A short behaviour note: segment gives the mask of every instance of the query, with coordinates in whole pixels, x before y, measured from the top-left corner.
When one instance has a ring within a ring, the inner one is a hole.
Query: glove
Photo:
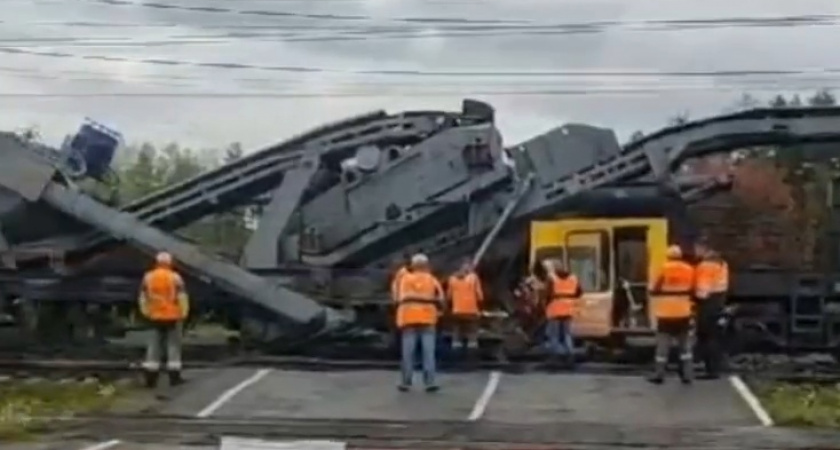
[[[177,300],[181,314],[181,318],[184,319],[188,318],[190,308],[188,295],[186,293],[178,294]]]
[[[140,294],[138,298],[138,305],[141,315],[145,318],[149,318],[149,312],[145,294]]]

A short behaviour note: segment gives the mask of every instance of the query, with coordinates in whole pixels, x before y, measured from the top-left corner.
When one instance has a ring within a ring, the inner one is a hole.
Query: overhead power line
[[[289,11],[264,9],[258,10],[244,9],[216,6],[192,6],[156,1],[152,2],[139,0],[80,0],[85,2],[118,7],[137,7],[173,11],[184,11],[196,13],[256,16],[284,18],[345,21],[389,21],[401,23],[413,23],[431,25],[444,24],[461,25],[470,24],[499,25],[503,24],[516,25],[535,25],[589,27],[620,26],[630,24],[669,26],[684,26],[717,24],[722,25],[736,25],[747,26],[772,23],[793,25],[802,24],[816,24],[838,20],[838,16],[833,14],[762,17],[732,17],[718,18],[633,21],[596,21],[572,24],[539,22],[525,19],[478,19],[466,17],[429,16],[401,17],[378,17],[361,14],[345,14],[305,13]]]
[[[733,92],[742,93],[745,88],[733,86],[687,88],[678,86],[657,88],[573,89],[541,89],[479,90],[462,89],[456,90],[426,90],[410,89],[395,91],[376,89],[353,92],[331,92],[327,91],[313,92],[138,92],[64,92],[48,93],[0,92],[0,98],[21,99],[111,98],[156,99],[174,98],[204,100],[219,100],[223,99],[238,100],[244,99],[255,100],[314,99],[321,100],[325,99],[384,98],[402,97],[406,98],[427,97],[445,98],[462,97],[523,97],[527,96],[540,97],[621,96],[644,96],[692,91],[703,92]],[[763,91],[777,93],[785,88],[778,86],[754,86],[751,92]],[[838,89],[840,82],[832,85],[822,85],[818,87],[831,90]],[[815,89],[815,86],[802,86],[794,90]]]
[[[0,53],[50,58],[111,62],[122,62],[160,66],[179,67],[177,66],[227,70],[245,70],[292,73],[310,73],[373,76],[463,77],[472,78],[488,77],[545,78],[608,78],[612,77],[627,78],[733,78],[759,76],[826,75],[840,73],[840,68],[788,69],[759,70],[741,69],[694,71],[635,71],[623,70],[611,71],[607,70],[557,71],[440,71],[369,69],[344,69],[307,66],[263,65],[232,62],[206,62],[159,58],[139,59],[105,55],[87,55],[56,51],[40,51],[9,47],[0,47]]]

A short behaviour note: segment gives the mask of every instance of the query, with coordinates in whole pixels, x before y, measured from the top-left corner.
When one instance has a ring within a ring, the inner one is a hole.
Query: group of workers
[[[393,278],[391,285],[391,294],[396,306],[396,324],[400,331],[401,347],[401,376],[398,389],[404,392],[409,390],[412,385],[416,354],[418,343],[420,348],[422,372],[426,391],[433,392],[439,389],[436,379],[436,356],[437,324],[444,311],[449,311],[452,322],[452,338],[453,348],[477,349],[481,307],[484,297],[481,283],[470,262],[464,261],[457,271],[447,281],[445,291],[438,279],[431,273],[428,258],[421,253],[412,256],[406,265],[402,266]]]
[[[435,379],[436,369],[435,352],[438,322],[442,316],[446,315],[451,325],[453,349],[474,350],[478,348],[478,333],[484,296],[481,282],[470,261],[463,262],[457,271],[447,279],[446,290],[431,272],[427,255],[416,254],[396,272],[391,285],[391,294],[396,306],[396,324],[400,332],[401,344],[401,378],[397,388],[401,391],[408,391],[413,383],[413,375],[418,344],[420,348],[422,373],[426,391],[433,392],[439,389]],[[574,353],[571,330],[571,321],[575,311],[576,304],[582,293],[577,277],[561,266],[546,261],[545,265],[551,281],[548,285],[548,300],[545,305],[545,326],[547,343],[553,358],[563,357],[568,365],[574,365]]]
[[[656,323],[656,343],[654,369],[650,381],[657,384],[664,382],[669,354],[674,340],[679,352],[681,381],[689,385],[692,381],[695,337],[708,377],[718,378],[724,362],[721,321],[724,310],[729,281],[728,266],[718,253],[705,246],[697,246],[698,262],[688,261],[678,245],[667,248],[665,262],[649,287],[650,308]],[[446,291],[430,270],[428,258],[422,254],[416,254],[397,272],[392,281],[391,294],[396,306],[396,322],[401,338],[401,378],[397,389],[407,391],[412,386],[416,352],[419,343],[423,378],[427,392],[437,391],[435,349],[437,324],[445,312],[451,322],[453,348],[476,348],[481,306],[484,298],[480,280],[468,261],[446,282]],[[583,294],[579,280],[561,262],[546,260],[541,263],[545,272],[543,309],[546,341],[552,363],[561,358],[568,367],[574,367],[575,359],[571,327],[578,303]]]
[[[665,379],[667,362],[672,340],[676,340],[680,358],[680,379],[687,384],[693,381],[693,351],[696,336],[702,360],[709,377],[714,378],[718,377],[724,363],[724,352],[722,339],[723,329],[721,325],[729,283],[729,267],[718,253],[705,246],[697,246],[698,263],[694,264],[685,257],[680,246],[672,246],[667,249],[666,260],[658,276],[651,283],[649,289],[653,314],[657,323],[654,373],[649,380],[660,385]]]
[[[693,381],[693,354],[695,333],[701,352],[701,356],[709,376],[717,377],[723,365],[723,353],[720,322],[725,305],[729,276],[727,265],[717,253],[706,247],[698,247],[699,262],[695,264],[685,258],[679,245],[667,248],[666,259],[657,277],[651,280],[649,290],[652,313],[656,320],[656,343],[654,372],[650,380],[656,384],[664,382],[668,357],[672,346],[672,340],[676,340],[680,358],[680,378],[685,384]],[[445,289],[431,271],[428,256],[416,253],[392,278],[391,294],[395,307],[395,318],[401,341],[401,376],[398,386],[399,391],[408,391],[412,385],[418,344],[420,348],[422,374],[426,391],[435,393],[439,388],[436,378],[436,347],[438,322],[445,312],[451,324],[453,349],[471,349],[478,348],[478,334],[484,297],[481,282],[470,261],[463,262],[458,270],[448,278]],[[139,310],[152,329],[143,366],[147,386],[156,387],[161,370],[166,370],[171,385],[182,384],[181,339],[184,323],[189,313],[189,300],[183,279],[173,268],[171,255],[163,251],[156,256],[156,266],[143,277],[138,300]],[[558,262],[543,261],[546,274],[544,312],[546,341],[553,361],[562,356],[570,367],[575,363],[571,326],[578,302],[583,294],[578,278]]]

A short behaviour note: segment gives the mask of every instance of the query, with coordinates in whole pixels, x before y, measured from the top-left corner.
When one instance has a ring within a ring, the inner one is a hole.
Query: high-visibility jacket
[[[424,271],[406,273],[400,279],[398,288],[399,296],[396,318],[398,328],[421,325],[431,326],[436,324],[438,319],[438,307],[443,294],[442,286],[433,275]]]
[[[696,268],[686,262],[678,260],[670,260],[665,262],[658,277],[650,288],[654,316],[658,319],[680,319],[689,318],[692,314],[692,299],[695,289]]]
[[[696,266],[696,296],[700,299],[706,298],[711,294],[718,294],[728,292],[729,278],[729,271],[727,263],[723,261],[711,260],[703,260]]]
[[[400,280],[405,274],[410,273],[410,271],[407,266],[402,266],[394,275],[391,284],[391,296],[393,301],[398,301],[400,297],[399,290]]]
[[[181,276],[169,267],[159,266],[145,274],[142,284],[140,296],[140,308],[144,316],[153,321],[170,322],[179,321],[185,319],[189,311],[189,303]]]
[[[546,309],[546,319],[560,319],[572,317],[575,311],[577,301],[581,297],[582,293],[577,277],[573,273],[564,277],[558,276],[553,276],[551,280],[551,297],[548,302]]]
[[[447,295],[452,304],[452,313],[458,315],[477,315],[484,296],[480,280],[475,272],[472,272],[462,276],[454,275],[449,278],[447,284]]]

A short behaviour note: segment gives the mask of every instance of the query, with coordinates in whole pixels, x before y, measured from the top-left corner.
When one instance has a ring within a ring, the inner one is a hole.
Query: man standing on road
[[[178,385],[182,383],[181,336],[184,321],[189,313],[189,301],[182,277],[172,267],[172,258],[169,253],[161,252],[156,257],[156,267],[146,273],[143,279],[139,296],[139,306],[141,313],[151,324],[151,331],[146,351],[146,357],[143,363],[146,384],[150,389],[156,386],[161,369],[164,364],[169,376],[170,385]]]
[[[475,272],[471,260],[465,260],[461,265],[458,271],[447,280],[447,297],[450,307],[452,326],[452,350],[461,350],[465,344],[470,351],[476,351],[478,347],[478,333],[480,322],[480,313],[484,295],[479,277]]]
[[[546,310],[546,335],[553,364],[560,357],[564,358],[566,365],[570,367],[574,366],[575,358],[571,326],[577,301],[583,295],[577,277],[566,269],[562,262],[557,261],[552,263],[547,262],[545,267],[549,282],[547,283],[548,291]]]
[[[399,297],[397,307],[396,320],[401,336],[401,381],[397,388],[403,392],[408,391],[412,385],[416,351],[419,342],[421,348],[423,377],[427,393],[440,389],[436,383],[436,357],[435,353],[436,327],[443,305],[443,290],[438,280],[430,273],[429,260],[425,254],[416,254],[411,259],[411,270],[400,277],[398,289]]]
[[[722,321],[729,281],[728,266],[718,253],[702,245],[700,252],[701,259],[696,268],[697,334],[698,346],[707,374],[710,378],[718,378],[724,361],[723,341],[723,330],[720,321]]]
[[[683,383],[690,384],[693,379],[693,329],[692,320],[693,306],[692,297],[695,291],[695,267],[685,262],[680,246],[672,246],[667,249],[666,260],[657,278],[653,279],[649,289],[653,313],[656,321],[655,369],[650,381],[656,384],[664,382],[667,363],[673,338],[677,341],[680,357],[680,376]]]

